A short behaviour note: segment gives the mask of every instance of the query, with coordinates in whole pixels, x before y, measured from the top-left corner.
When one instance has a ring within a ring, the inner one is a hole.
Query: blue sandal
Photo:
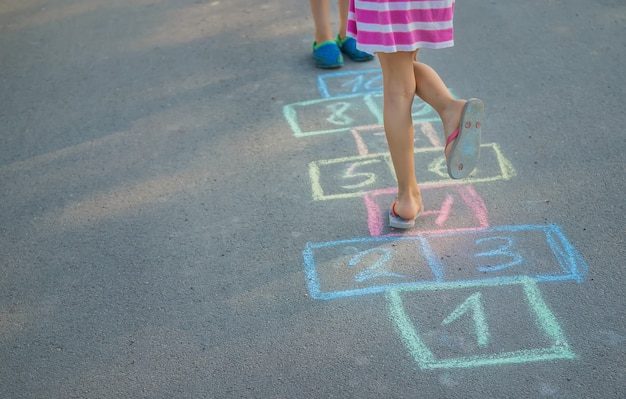
[[[375,57],[371,54],[367,53],[357,49],[357,41],[351,37],[347,37],[341,40],[338,34],[336,41],[337,45],[341,50],[345,54],[353,61],[357,62],[361,62],[371,60]]]
[[[313,57],[315,61],[317,67],[327,69],[334,68],[338,68],[343,66],[343,57],[339,48],[335,41],[326,41],[318,45],[315,41],[313,44]]]

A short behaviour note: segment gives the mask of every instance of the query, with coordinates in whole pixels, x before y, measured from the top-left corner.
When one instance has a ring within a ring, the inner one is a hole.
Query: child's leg
[[[458,100],[454,99],[447,87],[434,69],[427,65],[414,60],[413,65],[413,69],[416,83],[415,92],[421,99],[430,105],[438,112],[443,124],[445,137],[446,139],[457,129],[460,122],[461,115],[465,100]],[[450,148],[446,148],[446,156],[449,155]]]
[[[329,41],[333,41],[335,38],[333,34],[330,19],[330,0],[309,0],[311,12],[314,20],[315,28],[315,42],[319,44]],[[347,13],[346,18],[347,20]]]
[[[385,131],[398,183],[398,201],[395,206],[395,213],[406,219],[413,219],[421,209],[422,203],[420,192],[416,179],[414,165],[414,132],[411,111],[416,85],[413,65],[414,53],[408,52],[398,52],[396,53],[378,53],[383,76],[384,106],[383,110]]]
[[[342,40],[346,38],[347,32],[347,24],[349,9],[349,0],[338,0],[339,15],[340,19],[339,30],[339,38]]]

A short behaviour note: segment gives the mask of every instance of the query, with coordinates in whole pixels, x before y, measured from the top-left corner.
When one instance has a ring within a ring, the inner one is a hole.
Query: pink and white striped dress
[[[358,49],[372,54],[378,52],[388,53],[402,51],[413,51],[420,48],[440,49],[453,46],[453,19],[455,0],[351,0],[348,21],[348,35],[356,39]]]

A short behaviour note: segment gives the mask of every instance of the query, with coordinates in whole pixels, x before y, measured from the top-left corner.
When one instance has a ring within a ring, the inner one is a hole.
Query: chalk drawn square
[[[472,185],[446,186],[429,185],[421,188],[424,210],[417,220],[415,227],[406,231],[391,228],[388,224],[388,212],[390,205],[397,196],[397,187],[371,191],[362,196],[367,213],[369,231],[371,236],[392,235],[415,235],[432,232],[454,232],[489,228],[487,208],[484,202]]]
[[[459,180],[454,180],[449,177],[444,151],[445,147],[419,149],[415,151],[416,155],[415,161],[416,169],[416,174],[422,186],[448,184],[448,185],[484,183],[502,180],[509,180],[516,175],[516,171],[508,159],[506,159],[502,153],[499,145],[495,143],[483,143],[481,146],[480,158],[476,167],[467,178]]]
[[[307,283],[310,295],[315,299],[332,299],[360,295],[381,293],[390,288],[410,284],[429,282],[434,282],[435,278],[423,253],[420,240],[394,237],[386,237],[381,239],[374,239],[368,238],[322,243],[318,244],[308,243],[303,253]]]
[[[588,268],[586,263],[556,225],[514,225],[464,231],[429,233],[424,236],[430,251],[430,264],[439,281],[460,281],[494,279],[501,280],[526,276],[538,281],[555,281],[572,280],[581,282]]]
[[[283,114],[295,137],[304,137],[314,135],[329,134],[347,131],[356,126],[382,123],[382,114],[378,107],[377,102],[373,100],[371,95],[364,95],[359,94],[344,97],[310,100],[283,106]]]
[[[382,93],[383,89],[382,82],[382,72],[380,68],[363,70],[334,72],[321,74],[318,77],[318,88],[322,97],[327,98],[358,94]]]
[[[360,156],[356,156],[310,162],[309,167],[309,172],[314,200],[322,200],[357,197],[381,186],[383,181],[393,181],[395,176],[391,159],[389,153]]]
[[[352,129],[351,133],[354,138],[359,155],[367,155],[371,153],[381,153],[388,152],[389,149],[385,134],[384,126],[380,124],[367,126],[359,126]],[[442,147],[443,133],[441,122],[414,122],[414,148],[437,147]]]
[[[504,364],[516,364],[530,362],[575,358],[556,318],[543,299],[535,282],[529,278],[521,277],[514,280],[498,282],[492,281],[460,283],[445,283],[408,287],[393,288],[386,293],[390,315],[403,342],[418,365],[423,370],[462,368]]]

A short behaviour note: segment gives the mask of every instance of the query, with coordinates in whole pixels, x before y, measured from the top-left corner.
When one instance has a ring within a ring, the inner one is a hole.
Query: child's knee
[[[386,101],[388,99],[395,102],[401,102],[412,101],[415,94],[415,83],[408,80],[392,80],[384,82],[384,95]]]

